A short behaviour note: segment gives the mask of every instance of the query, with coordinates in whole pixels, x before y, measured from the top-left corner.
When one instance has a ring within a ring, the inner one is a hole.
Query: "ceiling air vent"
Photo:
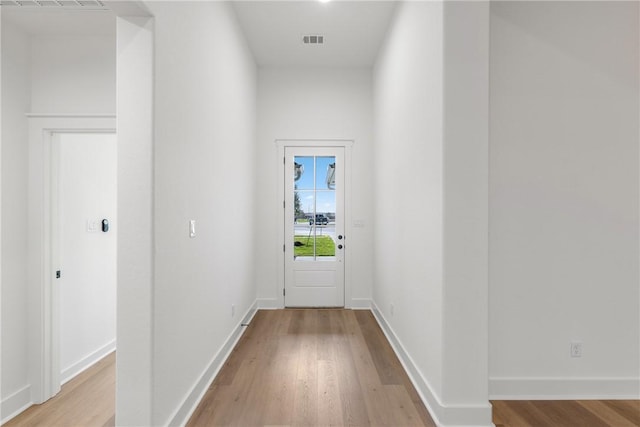
[[[303,38],[303,42],[304,44],[308,44],[319,45],[324,44],[324,36],[322,35],[304,35]]]
[[[72,9],[85,9],[89,10],[102,9],[106,9],[104,2],[104,0],[0,0],[0,7],[9,6],[14,6],[26,9],[31,8],[48,8],[55,9],[53,8]]]

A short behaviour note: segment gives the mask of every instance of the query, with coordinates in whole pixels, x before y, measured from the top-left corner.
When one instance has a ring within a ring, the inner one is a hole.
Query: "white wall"
[[[117,17],[117,103],[118,161],[118,207],[119,229],[118,242],[117,339],[118,353],[116,367],[116,426],[152,425],[152,341],[154,229],[153,210],[153,19],[146,17],[125,17]]]
[[[255,300],[253,251],[256,244],[255,170],[256,66],[229,4],[218,2],[192,2],[186,7],[180,2],[156,2],[148,4],[155,18],[155,142],[154,161],[155,267],[153,295],[154,324],[153,347],[153,425],[162,425],[173,419],[212,363]],[[196,220],[196,238],[189,238],[189,220]]]
[[[442,380],[443,252],[443,69],[443,5],[437,2],[415,3],[400,4],[377,61],[374,73],[374,121],[375,125],[374,184],[376,191],[374,214],[374,277],[373,300],[416,365],[434,395],[441,396]]]
[[[487,280],[488,74],[489,18],[488,4],[479,2],[409,3],[400,4],[374,70],[375,175],[374,280],[373,296],[376,314],[398,348],[415,383],[434,416],[441,425],[491,425],[487,386],[488,328],[487,320]]]
[[[0,320],[1,322],[2,310],[2,247],[1,243],[2,233],[2,207],[1,194],[0,197]],[[2,339],[1,341],[2,332],[0,329],[0,424],[3,420],[2,411]],[[4,99],[2,97],[2,63],[3,63],[1,54],[2,50],[1,48],[2,44],[2,10],[0,10],[0,100]],[[2,182],[1,174],[2,172],[2,166],[1,162],[2,156],[2,130],[2,102],[0,101],[0,189]]]
[[[490,362],[492,396],[560,398],[639,396],[640,347],[638,181],[639,167],[638,2],[495,2],[491,4],[491,146],[490,209]],[[570,358],[568,349],[572,340],[583,342],[582,358]]]
[[[32,57],[31,80],[32,93],[31,111],[38,113],[75,113],[88,114],[95,113],[102,114],[115,112],[116,70],[116,45],[114,36],[89,35],[83,36],[33,36],[31,46]]]
[[[2,155],[2,257],[2,290],[2,332],[2,380],[1,391],[3,416],[8,417],[30,401],[29,391],[27,345],[27,241],[25,237],[27,226],[27,172],[28,168],[27,149],[27,124],[25,113],[29,111],[30,99],[30,86],[29,82],[30,66],[30,44],[28,36],[6,20],[2,21]]]
[[[488,398],[488,245],[489,101],[489,2],[455,1],[444,4],[444,220],[443,351],[443,401],[447,409],[442,420],[450,424],[491,424],[491,414]],[[456,407],[464,408],[466,413],[456,414]]]
[[[353,222],[358,222],[363,227],[351,227],[351,235],[347,236],[350,247],[351,258],[347,260],[346,280],[350,280],[352,285],[351,295],[345,295],[346,306],[368,306],[371,295],[372,271],[372,204],[374,188],[372,184],[372,93],[371,70],[367,68],[261,68],[259,72],[258,89],[258,111],[256,212],[257,224],[255,243],[257,293],[260,303],[267,307],[277,307],[277,297],[282,294],[282,284],[278,282],[278,250],[283,242],[276,226],[281,220],[282,206],[278,199],[278,186],[283,184],[278,173],[282,160],[277,158],[276,139],[332,139],[353,140],[351,173],[352,181],[351,198],[347,201]]]
[[[59,162],[56,173],[59,177],[57,191],[53,196],[57,202],[57,221],[59,225],[59,241],[54,243],[58,248],[59,264],[53,268],[62,269],[62,277],[54,283],[60,290],[60,358],[61,380],[65,382],[107,354],[115,349],[116,327],[117,219],[117,142],[114,134],[60,133],[57,139]],[[106,233],[101,230],[101,221],[104,217],[109,220],[109,229]]]

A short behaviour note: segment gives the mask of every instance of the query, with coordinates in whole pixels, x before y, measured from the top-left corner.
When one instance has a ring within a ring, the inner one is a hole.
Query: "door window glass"
[[[294,243],[294,261],[314,261],[335,260],[335,222],[336,206],[335,173],[336,162],[334,156],[295,156],[294,161],[294,169],[293,173],[294,185]]]

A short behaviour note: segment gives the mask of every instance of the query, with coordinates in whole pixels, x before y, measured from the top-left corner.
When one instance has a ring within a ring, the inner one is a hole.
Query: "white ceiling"
[[[35,36],[67,35],[72,36],[95,35],[116,35],[116,23],[115,16],[112,12],[105,10],[56,9],[28,7],[3,7],[2,18],[12,22],[29,34]]]
[[[394,1],[335,1],[324,3],[314,0],[293,1],[233,1],[233,7],[258,64],[262,66],[321,66],[334,67],[339,66],[352,67],[372,65],[382,42],[395,7]],[[66,35],[116,35],[115,14],[106,10],[90,10],[86,8],[22,7],[3,6],[2,18],[13,22],[29,34],[39,36]],[[306,45],[301,42],[304,34],[324,35],[324,45]]]
[[[344,66],[372,66],[387,29],[395,6],[394,1],[335,1],[324,3],[314,0],[302,1],[241,1],[232,3],[239,21],[258,64],[262,66],[325,66],[329,67]],[[324,45],[306,45],[301,42],[304,34],[324,35]]]

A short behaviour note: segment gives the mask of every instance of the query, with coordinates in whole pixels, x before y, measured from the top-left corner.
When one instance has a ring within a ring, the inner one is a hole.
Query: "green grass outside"
[[[309,221],[309,219],[307,218],[299,218],[295,221],[300,224],[301,223],[308,223]]]
[[[305,235],[297,235],[293,237],[295,242],[301,242],[299,246],[294,245],[294,256],[314,256],[314,249],[313,244],[314,240],[313,235],[309,238]],[[316,236],[316,256],[335,256],[335,245],[333,240],[328,236]]]

